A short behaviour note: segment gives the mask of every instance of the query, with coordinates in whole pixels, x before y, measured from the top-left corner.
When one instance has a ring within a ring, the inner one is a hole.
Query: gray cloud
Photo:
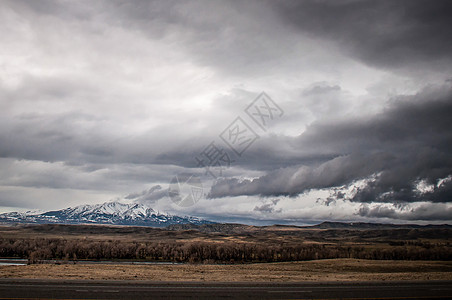
[[[385,205],[379,205],[372,207],[365,205],[360,208],[357,214],[364,217],[373,218],[384,218],[400,220],[420,220],[431,221],[435,220],[450,221],[452,217],[452,209],[444,205],[421,204],[421,206],[413,208],[406,210],[397,209],[396,207],[389,207]]]
[[[351,56],[357,57],[370,64],[388,68],[415,68],[419,65],[430,68],[432,62],[439,62],[446,60],[449,64],[442,67],[450,71],[452,47],[452,34],[449,29],[452,25],[450,16],[452,12],[452,4],[446,0],[437,1],[433,4],[429,1],[422,0],[384,1],[314,1],[285,1],[273,2],[276,10],[281,14],[281,18],[287,20],[288,24],[313,36],[333,41],[348,52]],[[436,67],[440,67],[437,63]]]
[[[418,201],[450,202],[452,198],[450,192],[450,182],[436,188],[430,193],[420,195],[413,189],[417,180],[426,180],[428,184],[436,185],[439,180],[452,174],[452,158],[449,151],[452,146],[452,122],[450,116],[452,112],[452,91],[447,87],[435,89],[428,89],[416,95],[393,99],[389,107],[382,113],[367,119],[334,123],[318,122],[309,127],[297,140],[299,149],[308,153],[318,152],[337,156],[332,159],[310,166],[303,165],[284,168],[269,172],[263,176],[252,180],[226,179],[218,181],[211,189],[209,196],[213,198],[226,196],[249,195],[271,196],[280,195],[294,196],[313,189],[330,188],[350,184],[355,181],[377,175],[376,179],[357,192],[351,200],[363,202]]]
[[[126,196],[124,198],[128,200],[132,200],[140,203],[151,204],[152,204],[161,199],[168,196],[168,189],[163,189],[160,185],[156,185],[148,189],[143,191],[139,193],[133,193]]]
[[[209,196],[213,198],[227,196],[250,195],[273,196],[283,195],[288,196],[295,196],[311,189],[319,189],[339,186],[350,183],[355,180],[361,178],[371,175],[379,168],[391,163],[392,157],[388,156],[383,153],[377,153],[371,156],[353,155],[339,156],[317,166],[302,166],[290,167],[270,172],[263,176],[253,180],[225,179],[219,180],[216,184],[212,186]]]
[[[242,110],[263,90],[283,108],[285,115],[266,132],[254,127],[261,138],[240,157],[235,157],[233,164],[211,188],[210,199],[184,211],[218,219],[270,219],[284,214],[294,220],[316,213],[313,207],[293,207],[294,201],[320,189],[331,189],[336,192],[319,207],[318,217],[335,216],[334,207],[342,203],[348,211],[338,218],[373,218],[352,214],[360,202],[368,204],[380,203],[429,201],[440,206],[450,200],[450,181],[437,182],[451,174],[450,72],[451,68],[450,3],[443,1],[349,1],[221,1],[85,1],[71,2],[46,0],[28,1],[2,1],[0,12],[0,206],[28,208],[61,208],[73,203],[100,202],[117,198],[147,202],[162,209],[178,209],[165,202],[166,184],[178,173],[205,174],[193,158],[212,142],[227,148],[217,136],[239,115],[253,126]],[[355,189],[353,194],[344,193],[340,189],[358,180],[371,177],[367,184]],[[421,193],[414,188],[421,182],[430,189]],[[213,180],[204,175],[202,184],[207,188]],[[270,202],[271,196],[278,196],[278,204]]]
[[[336,92],[341,90],[340,86],[336,85],[332,86],[327,84],[328,83],[320,83],[322,84],[317,84],[312,87],[306,89],[303,93],[304,96],[315,95],[320,95],[324,96],[324,94],[331,92]]]
[[[254,207],[253,211],[263,213],[272,213],[277,212],[275,213],[281,212],[281,209],[275,210],[275,206],[277,205],[280,200],[281,199],[274,199],[269,202],[264,203],[261,205],[260,206],[258,205]]]

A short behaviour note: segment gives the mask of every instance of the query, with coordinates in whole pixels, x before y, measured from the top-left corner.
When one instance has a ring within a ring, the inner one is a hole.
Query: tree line
[[[70,239],[37,238],[33,239],[0,239],[0,257],[28,258],[30,264],[42,261],[55,259],[60,260],[113,260],[117,259],[203,263],[232,263],[296,261],[322,259],[347,258],[385,260],[452,260],[452,252],[449,244],[444,243],[412,244],[406,243],[398,245],[386,245],[377,247],[369,246],[352,246],[328,244],[307,244],[287,245],[283,243],[270,245],[254,243],[237,243],[229,242],[219,243],[197,242],[177,242],[173,241],[163,242],[139,242],[114,240],[102,241],[79,239]]]

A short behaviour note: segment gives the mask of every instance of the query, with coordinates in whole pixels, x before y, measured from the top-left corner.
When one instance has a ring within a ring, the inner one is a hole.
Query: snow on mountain
[[[19,213],[15,212],[0,214],[0,222],[7,223],[52,223],[75,224],[103,224],[147,226],[160,227],[175,224],[197,224],[214,223],[194,217],[183,217],[167,214],[158,213],[153,209],[142,204],[135,203],[129,204],[115,201],[101,204],[91,205],[82,205],[55,211],[28,213]]]

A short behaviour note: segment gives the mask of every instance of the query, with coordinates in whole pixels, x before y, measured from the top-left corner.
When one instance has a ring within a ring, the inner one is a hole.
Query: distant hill
[[[430,225],[405,224],[390,224],[376,223],[354,222],[331,222],[327,221],[316,225],[310,226],[304,226],[304,228],[332,229],[406,229],[429,228],[452,228],[452,225],[445,224],[437,225],[428,224]]]
[[[286,231],[297,231],[309,229],[354,230],[380,230],[403,229],[452,229],[452,225],[445,224],[439,225],[427,225],[405,224],[391,224],[375,223],[353,222],[348,223],[346,222],[330,222],[326,221],[316,225],[303,226],[287,225],[256,226],[240,224],[226,223],[222,224],[218,223],[208,224],[177,224],[168,226],[168,230],[196,230],[208,233],[216,232],[220,233],[229,234],[253,231],[277,231],[281,232]]]

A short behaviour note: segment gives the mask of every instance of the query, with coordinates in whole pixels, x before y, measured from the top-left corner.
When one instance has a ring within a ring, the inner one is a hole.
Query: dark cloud
[[[370,64],[387,68],[393,68],[404,67],[412,65],[416,68],[420,64],[427,68],[432,62],[446,60],[450,63],[452,59],[452,31],[448,29],[452,27],[452,3],[447,0],[440,0],[433,2],[426,0],[378,1],[321,1],[314,0],[310,1],[286,1],[272,2],[282,18],[290,25],[316,38],[323,38],[335,42],[352,56],[357,57]],[[450,70],[450,64],[446,69]]]
[[[340,86],[336,85],[332,86],[325,83],[320,83],[322,84],[317,84],[312,87],[308,88],[303,91],[303,96],[317,95],[319,94],[323,95],[326,93],[332,92],[336,92],[341,90]]]
[[[384,205],[377,205],[373,207],[369,207],[368,205],[364,205],[359,209],[358,214],[360,216],[370,218],[384,218],[402,220],[408,220],[443,221],[450,221],[452,218],[452,208],[441,205],[434,205],[426,203],[428,204],[423,204],[418,207],[405,209],[399,209],[396,207]]]
[[[148,189],[143,191],[139,193],[133,193],[126,196],[125,195],[125,199],[145,204],[152,204],[161,199],[168,196],[168,189],[163,189],[160,185],[156,185]]]
[[[185,137],[177,135],[178,131],[177,127],[161,128],[145,132],[135,136],[119,136],[100,126],[113,127],[117,126],[92,114],[78,113],[63,113],[10,116],[0,120],[0,157],[54,162],[63,161],[71,165],[108,163],[161,164],[172,164],[184,166],[195,166],[194,156],[201,148],[202,143],[206,144],[210,141],[204,138],[193,141],[190,136]],[[172,138],[167,138],[160,135],[161,130],[175,133]],[[158,144],[159,148],[154,146]]]
[[[274,15],[274,11],[268,6],[256,1],[226,1],[222,2],[200,1],[188,1],[184,2],[174,1],[134,1],[134,3],[126,3],[122,1],[109,1],[104,9],[108,11],[107,20],[116,26],[126,28],[132,28],[141,32],[152,39],[169,39],[190,54],[190,58],[198,64],[213,67],[218,72],[243,76],[249,76],[256,73],[263,75],[272,75],[275,69],[291,67],[290,57],[297,55],[297,43],[293,42],[289,36],[281,33],[288,33],[284,26]]]
[[[452,90],[448,87],[427,89],[417,95],[401,97],[392,100],[389,106],[384,112],[372,117],[359,120],[330,123],[328,121],[318,122],[309,127],[297,140],[300,151],[311,153],[317,152],[337,156],[332,159],[310,166],[300,165],[272,171],[261,177],[252,180],[228,179],[219,180],[211,189],[209,196],[213,198],[226,196],[251,195],[271,196],[280,195],[294,196],[310,190],[336,187],[350,184],[358,180],[376,176],[367,186],[358,190],[350,200],[364,202],[379,201],[383,202],[400,201],[410,202],[423,200],[435,202],[451,202],[450,181],[434,189],[432,192],[420,195],[415,189],[416,181],[425,180],[428,184],[437,185],[438,181],[452,174],[452,156],[449,151],[452,147]]]
[[[347,184],[359,178],[362,178],[374,173],[376,169],[388,166],[393,158],[383,153],[375,153],[377,154],[367,156],[361,155],[350,155],[340,156],[321,164],[317,166],[298,166],[285,168],[270,172],[264,176],[251,180],[240,180],[235,178],[219,180],[210,190],[209,197],[215,198],[217,197],[247,195],[276,196],[280,195],[291,196],[295,196],[311,189],[319,189],[333,187]]]
[[[260,205],[254,206],[256,207],[252,210],[254,211],[264,213],[270,213],[277,212],[275,213],[281,212],[281,209],[275,210],[275,206],[277,205],[280,200],[278,199],[274,199],[269,202],[267,202],[259,206]]]

